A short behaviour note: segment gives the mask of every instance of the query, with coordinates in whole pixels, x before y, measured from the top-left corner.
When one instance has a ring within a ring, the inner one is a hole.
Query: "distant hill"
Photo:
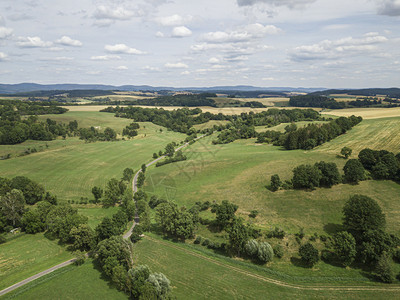
[[[388,97],[395,98],[400,98],[400,89],[398,88],[370,88],[368,89],[332,89],[321,91],[313,92],[312,94],[324,96],[327,96],[333,94],[345,94],[362,96],[366,96],[387,95]]]
[[[95,84],[56,84],[44,85],[32,83],[21,83],[19,84],[0,84],[0,94],[10,94],[31,92],[40,91],[60,91],[83,90],[121,91],[182,91],[205,92],[231,93],[234,92],[255,92],[268,94],[272,94],[286,92],[309,93],[324,90],[324,88],[305,88],[301,87],[297,88],[289,87],[257,87],[244,85],[232,86],[199,87],[188,87],[184,88],[168,87],[157,87],[146,85],[125,85],[119,86]]]

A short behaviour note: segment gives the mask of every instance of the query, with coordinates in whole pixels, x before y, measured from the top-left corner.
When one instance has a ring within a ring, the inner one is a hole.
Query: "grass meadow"
[[[112,299],[129,299],[128,295],[119,291],[113,287],[102,277],[102,273],[97,269],[90,259],[82,265],[78,267],[73,265],[68,266],[55,271],[20,288],[0,298],[3,299],[30,299],[34,300],[39,299],[81,300]]]
[[[65,248],[57,243],[58,242],[47,239],[42,233],[33,235],[23,234],[0,245],[0,290],[12,285],[33,275],[67,260],[73,257],[72,253],[67,252]]]

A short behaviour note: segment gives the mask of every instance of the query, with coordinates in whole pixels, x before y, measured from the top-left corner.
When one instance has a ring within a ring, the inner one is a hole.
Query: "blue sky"
[[[381,87],[399,86],[400,56],[400,0],[205,0],[199,1],[181,0],[0,0],[0,83],[34,82],[39,83],[96,83],[120,85],[125,84],[186,87],[193,86],[238,85],[312,87],[344,88]]]

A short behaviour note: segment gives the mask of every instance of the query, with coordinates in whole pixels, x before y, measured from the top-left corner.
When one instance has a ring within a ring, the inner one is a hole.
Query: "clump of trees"
[[[283,146],[286,150],[300,149],[309,150],[315,147],[333,139],[340,135],[344,134],[353,127],[358,124],[362,121],[361,117],[350,116],[349,118],[341,117],[324,124],[309,124],[302,128],[296,129],[298,130],[288,132],[280,139],[278,144]]]
[[[133,122],[132,123],[128,125],[123,129],[122,134],[124,136],[128,136],[129,138],[133,138],[133,137],[138,135],[138,131],[137,131],[140,127],[141,126],[137,123]]]
[[[161,229],[163,233],[183,240],[190,238],[194,236],[194,232],[196,225],[197,216],[198,212],[188,210],[184,207],[178,207],[176,203],[170,202],[165,202],[160,204],[156,208],[156,214],[155,218],[158,225]]]
[[[113,141],[117,140],[117,135],[114,129],[108,127],[102,132],[99,131],[99,130],[92,126],[93,127],[87,128],[80,128],[78,131],[80,138],[81,139],[87,141],[85,142],[106,141]]]

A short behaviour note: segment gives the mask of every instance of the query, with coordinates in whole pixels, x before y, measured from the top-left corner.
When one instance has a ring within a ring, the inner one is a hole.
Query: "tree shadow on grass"
[[[341,224],[327,223],[329,224],[324,225],[324,231],[329,234],[331,235],[344,230],[343,225]]]

